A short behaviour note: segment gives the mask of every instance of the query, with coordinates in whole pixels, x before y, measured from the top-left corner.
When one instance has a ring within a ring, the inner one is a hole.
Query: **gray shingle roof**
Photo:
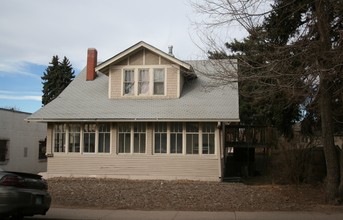
[[[237,84],[234,83],[233,86],[206,87],[209,79],[203,76],[195,70],[198,77],[185,83],[180,99],[108,99],[108,76],[99,72],[95,80],[91,81],[86,81],[86,67],[57,98],[27,118],[30,121],[110,121],[239,121],[239,110]],[[193,66],[201,66],[206,65],[207,61],[189,61],[188,63]]]

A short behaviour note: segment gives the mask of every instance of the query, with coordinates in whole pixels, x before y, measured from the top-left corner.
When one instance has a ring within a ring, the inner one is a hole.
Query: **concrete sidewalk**
[[[126,210],[103,210],[81,209],[71,209],[51,208],[46,216],[41,216],[27,217],[24,219],[57,220],[115,220],[119,219],[124,220],[131,220],[135,219],[144,220],[153,220],[157,219],[170,220],[189,220],[194,219],[207,220],[211,219],[220,220],[275,220],[328,220],[343,220],[343,213],[339,212],[326,213],[316,212],[217,212],[173,211],[148,211]]]

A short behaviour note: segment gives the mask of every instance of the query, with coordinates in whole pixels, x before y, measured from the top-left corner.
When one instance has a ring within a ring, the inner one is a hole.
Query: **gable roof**
[[[143,41],[141,41],[136,44],[121,52],[98,65],[94,70],[99,71],[103,69],[113,63],[121,59],[137,50],[141,48],[145,48],[159,55],[164,58],[185,68],[186,69],[191,71],[192,69],[191,65],[178,59],[173,56],[162,51],[161,50],[154,47],[149,44],[148,44]]]
[[[207,87],[211,80],[202,75],[201,71],[205,69],[207,65],[210,65],[210,61],[188,61],[187,65],[196,67],[195,72],[199,77],[185,82],[180,98],[176,99],[108,99],[108,76],[100,72],[95,80],[91,81],[86,81],[86,67],[57,98],[36,112],[29,116],[27,120],[32,121],[49,122],[85,121],[212,121],[216,122],[221,121],[239,122],[238,94],[237,83],[234,83],[230,86]]]

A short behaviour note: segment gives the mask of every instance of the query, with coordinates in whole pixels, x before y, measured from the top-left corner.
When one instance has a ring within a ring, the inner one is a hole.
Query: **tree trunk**
[[[329,21],[327,8],[324,1],[318,0],[316,2],[315,0],[317,23],[316,23],[319,33],[317,69],[321,71],[319,75],[320,79],[319,104],[321,119],[322,140],[325,156],[327,173],[326,182],[326,194],[328,203],[336,203],[338,195],[340,182],[340,169],[337,152],[334,145],[334,138],[332,104],[333,93],[331,87],[332,78],[330,77],[331,73],[331,63],[327,56],[330,52],[331,48],[330,31],[331,26]]]
[[[329,203],[334,203],[337,198],[338,194],[339,180],[339,167],[338,158],[334,144],[333,132],[332,115],[331,95],[330,88],[330,84],[326,77],[325,73],[321,73],[320,85],[321,89],[320,94],[320,103],[322,134],[322,141],[324,149],[327,170],[326,185],[326,191],[327,199]]]

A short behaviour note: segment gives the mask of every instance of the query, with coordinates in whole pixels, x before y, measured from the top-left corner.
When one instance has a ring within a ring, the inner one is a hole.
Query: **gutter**
[[[112,118],[108,119],[94,118],[76,118],[71,119],[65,118],[58,119],[58,118],[47,119],[41,118],[26,118],[25,121],[30,122],[220,122],[218,121],[226,123],[234,122],[240,122],[240,120],[236,118],[217,119],[209,118],[200,119],[194,118],[190,119],[182,118],[177,119],[175,118],[171,119],[165,118],[132,118],[120,119]]]

